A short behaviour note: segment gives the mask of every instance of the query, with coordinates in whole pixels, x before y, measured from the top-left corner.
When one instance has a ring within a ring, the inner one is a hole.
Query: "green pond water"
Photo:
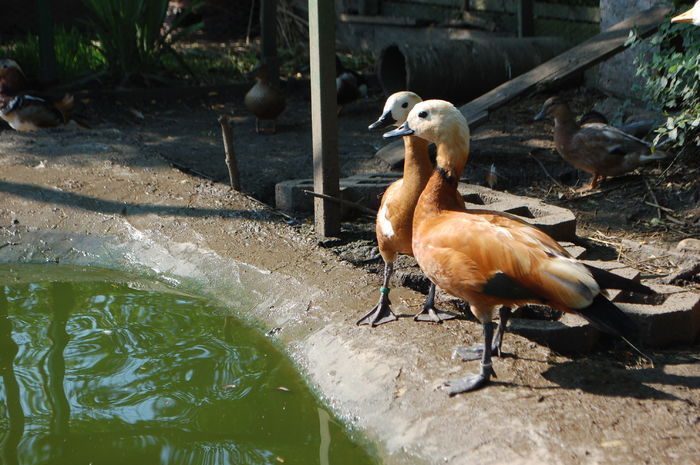
[[[183,464],[191,465],[280,464],[374,464],[378,463],[352,435],[320,405],[292,364],[265,336],[226,314],[226,310],[184,293],[155,291],[138,284],[103,280],[109,273],[65,268],[58,275],[72,278],[59,280],[51,266],[0,266],[0,464],[93,465],[113,464],[126,465]]]

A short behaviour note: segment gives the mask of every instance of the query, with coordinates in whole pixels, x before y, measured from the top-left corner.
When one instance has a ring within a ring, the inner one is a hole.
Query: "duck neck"
[[[440,143],[437,147],[437,165],[430,178],[420,198],[416,211],[416,217],[424,219],[437,214],[443,210],[462,210],[464,205],[458,203],[457,187],[463,169],[467,161],[469,148],[468,139],[462,139],[453,143]]]
[[[568,140],[574,133],[580,129],[580,127],[577,123],[572,113],[569,108],[565,106],[561,106],[556,112],[554,116],[555,125],[554,132],[555,143],[559,146],[560,140]]]
[[[428,151],[428,141],[418,137],[412,136],[404,137],[405,156],[403,174],[405,188],[415,192],[417,199],[427,183],[432,171],[432,166],[430,162]]]

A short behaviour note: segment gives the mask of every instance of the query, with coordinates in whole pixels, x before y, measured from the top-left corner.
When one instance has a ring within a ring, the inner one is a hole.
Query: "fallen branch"
[[[240,178],[236,159],[232,141],[232,130],[227,116],[220,115],[217,120],[221,126],[225,153],[225,161],[228,169],[231,187],[236,191],[240,191]]]
[[[646,178],[643,178],[644,183],[653,201],[653,206],[655,206],[657,211],[657,218],[660,219],[662,218],[662,210],[661,212],[662,207],[660,206],[658,201]],[[645,202],[645,203],[650,204],[649,202]]]
[[[305,194],[320,198],[334,202],[342,205],[346,205],[368,214],[372,215],[376,215],[376,211],[361,204],[343,199],[338,198],[324,194],[308,190],[302,190]]]
[[[553,181],[555,184],[561,188],[562,188],[566,187],[564,186],[554,178],[550,175],[550,174],[546,169],[541,161],[534,156],[531,152],[528,152],[529,156],[535,160],[540,166],[541,168],[549,179]]]

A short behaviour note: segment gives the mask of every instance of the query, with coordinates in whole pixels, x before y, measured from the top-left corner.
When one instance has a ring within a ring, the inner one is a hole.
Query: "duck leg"
[[[493,340],[493,325],[489,322],[482,322],[485,349],[483,352],[479,373],[470,374],[462,378],[448,381],[444,384],[449,388],[448,394],[451,396],[464,392],[472,391],[480,388],[487,384],[491,376],[497,377],[492,367],[491,349]]]
[[[501,357],[502,355],[502,348],[503,338],[508,320],[509,320],[512,313],[510,308],[502,306],[499,310],[499,322],[497,330],[491,346],[491,350],[494,355]],[[481,342],[470,347],[458,347],[453,350],[453,359],[458,357],[463,361],[477,360],[483,356],[484,346]],[[494,325],[490,321],[489,325]]]
[[[600,183],[606,179],[606,177],[598,174],[593,174],[593,175],[589,183],[576,190],[576,192],[587,192],[597,188],[600,184]]]
[[[391,303],[388,296],[390,290],[388,286],[390,278],[393,272],[393,262],[385,262],[384,279],[382,287],[380,289],[380,299],[376,306],[365,315],[357,321],[356,325],[369,325],[373,327],[396,320],[397,318],[390,308]]]
[[[436,309],[434,305],[436,286],[431,281],[428,296],[423,306],[422,311],[414,316],[414,321],[423,321],[439,323],[443,321],[455,318],[457,315],[451,312],[443,311]]]

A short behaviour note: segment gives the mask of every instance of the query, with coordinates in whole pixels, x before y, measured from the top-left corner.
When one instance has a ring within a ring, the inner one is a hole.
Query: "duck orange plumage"
[[[385,264],[383,285],[380,289],[380,299],[376,306],[359,320],[357,324],[368,324],[372,327],[398,319],[390,308],[389,292],[389,284],[393,271],[393,264],[398,254],[412,255],[412,235],[413,213],[419,197],[432,172],[432,167],[428,153],[428,142],[418,137],[404,137],[404,167],[403,178],[392,183],[383,194],[376,221],[376,236],[379,250]],[[370,130],[386,128],[390,126],[403,124],[410,110],[422,99],[413,92],[403,91],[392,94],[385,103],[381,117],[369,127]],[[427,299],[421,312],[413,318],[418,321],[427,321],[440,322],[447,319],[454,318],[454,314],[437,310],[434,306],[435,286],[431,283]],[[464,203],[460,196],[458,202]]]
[[[540,120],[546,117],[553,117],[555,122],[554,133],[554,141],[556,149],[563,159],[575,167],[591,174],[592,178],[589,185],[585,186],[582,190],[595,189],[607,176],[616,176],[629,172],[650,161],[663,159],[667,157],[667,153],[659,151],[653,152],[650,144],[619,129],[603,123],[595,122],[579,125],[565,101],[558,97],[550,97],[545,102],[540,112],[535,116],[535,120]]]
[[[603,296],[601,288],[621,288],[643,292],[652,292],[647,287],[605,271],[590,267],[574,259],[555,241],[538,229],[510,215],[455,207],[454,200],[458,177],[467,161],[469,150],[469,129],[463,116],[451,103],[439,100],[429,100],[416,105],[407,117],[407,121],[397,129],[386,133],[385,137],[413,135],[437,143],[437,167],[420,197],[414,215],[412,249],[418,264],[429,279],[449,293],[468,302],[472,313],[482,323],[484,342],[480,372],[448,383],[450,395],[473,390],[485,385],[494,373],[491,362],[493,335],[492,317],[496,307],[533,303],[546,304],[563,311],[578,313],[606,331],[628,337],[635,334],[635,325],[631,319]]]

